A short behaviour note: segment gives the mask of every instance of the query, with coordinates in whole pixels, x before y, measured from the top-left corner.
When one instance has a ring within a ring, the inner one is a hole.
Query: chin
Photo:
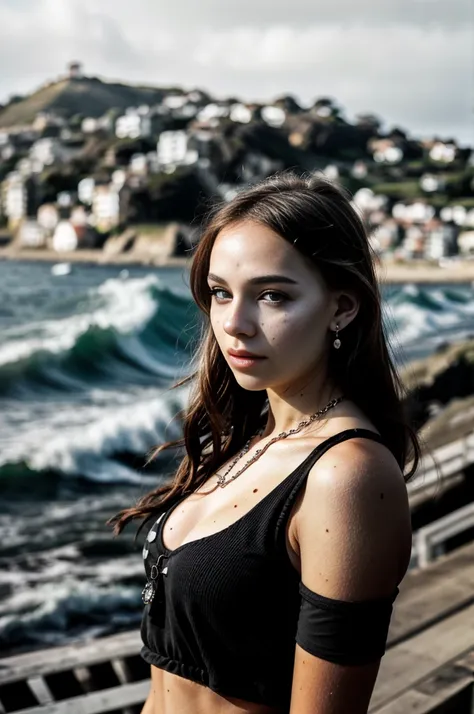
[[[253,377],[249,375],[243,375],[240,373],[233,372],[233,375],[236,381],[242,389],[249,391],[261,391],[266,390],[269,386],[268,381],[261,378]]]

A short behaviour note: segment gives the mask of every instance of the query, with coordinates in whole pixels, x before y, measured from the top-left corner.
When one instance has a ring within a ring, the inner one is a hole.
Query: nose
[[[256,324],[248,308],[241,302],[234,299],[228,308],[223,324],[223,328],[228,335],[234,337],[240,335],[244,335],[248,337],[254,336],[256,332]]]

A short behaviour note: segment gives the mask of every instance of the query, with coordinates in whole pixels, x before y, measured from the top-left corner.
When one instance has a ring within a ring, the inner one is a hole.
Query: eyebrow
[[[248,281],[250,284],[259,285],[263,284],[274,283],[296,284],[298,282],[286,276],[275,274],[271,274],[269,275],[264,275],[252,278]],[[226,280],[212,273],[208,273],[208,279],[220,283],[227,284]]]

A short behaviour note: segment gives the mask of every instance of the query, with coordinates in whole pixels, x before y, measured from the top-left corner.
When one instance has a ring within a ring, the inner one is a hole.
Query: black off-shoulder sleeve
[[[306,651],[324,660],[343,665],[359,665],[371,663],[381,658],[385,651],[393,603],[399,592],[398,587],[393,595],[387,598],[364,601],[350,602],[327,598],[312,591],[301,582],[299,587],[301,603],[296,636],[296,643]]]

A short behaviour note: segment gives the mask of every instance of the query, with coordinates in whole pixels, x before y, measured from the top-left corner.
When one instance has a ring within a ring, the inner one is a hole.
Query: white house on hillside
[[[117,119],[115,130],[117,138],[124,139],[128,138],[133,139],[148,137],[151,135],[152,126],[149,114],[145,115],[134,108],[131,108],[127,110],[126,114]]]
[[[270,126],[277,128],[281,127],[285,122],[286,118],[286,114],[284,110],[278,107],[271,105],[266,105],[261,110],[261,115],[263,120]]]
[[[46,231],[34,220],[27,220],[22,223],[19,229],[17,237],[20,245],[27,248],[41,248],[45,246],[46,242]]]
[[[94,194],[95,186],[95,182],[94,178],[90,177],[86,177],[78,183],[78,197],[81,203],[88,205],[92,205]]]
[[[44,166],[52,165],[57,161],[62,161],[65,157],[65,152],[60,142],[54,138],[44,138],[35,142],[31,148],[29,153],[30,157],[33,161],[36,161]]]
[[[100,185],[95,187],[92,205],[92,212],[94,219],[95,227],[100,231],[107,231],[117,226],[120,220],[120,200],[119,193],[120,189],[112,183],[105,185]]]
[[[58,223],[52,241],[52,246],[55,251],[59,252],[76,250],[79,242],[77,233],[73,225],[67,220],[63,220]]]
[[[215,119],[224,118],[228,117],[230,113],[230,106],[226,103],[210,103],[201,109],[197,115],[198,121],[206,121]]]
[[[457,148],[455,144],[451,143],[446,143],[439,141],[434,144],[429,153],[430,158],[435,161],[446,163],[450,163],[455,160],[457,152]]]
[[[10,225],[15,225],[26,216],[27,206],[27,190],[22,176],[17,172],[12,172],[5,180],[3,186],[3,200],[4,212],[8,219]]]
[[[57,207],[53,204],[44,204],[38,209],[37,218],[38,223],[47,233],[52,233],[55,229],[59,222],[59,213]]]
[[[251,122],[253,115],[251,110],[245,105],[241,103],[236,103],[231,105],[230,109],[230,113],[229,117],[231,121],[238,123],[246,124]]]
[[[189,137],[185,131],[164,131],[160,136],[157,147],[158,159],[159,164],[163,166],[174,166],[194,164],[198,159],[198,152],[194,150],[189,150],[188,145]]]

